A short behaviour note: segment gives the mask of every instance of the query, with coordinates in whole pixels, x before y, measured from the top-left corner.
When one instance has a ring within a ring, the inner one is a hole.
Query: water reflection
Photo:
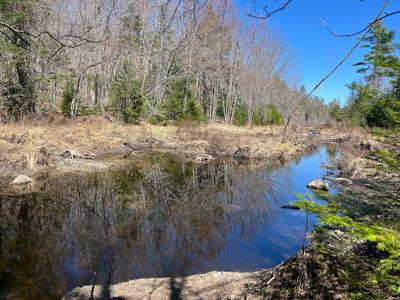
[[[304,216],[301,212],[283,211],[279,207],[290,200],[292,192],[303,192],[306,179],[313,178],[321,159],[327,160],[328,152],[324,149],[314,154],[280,168],[265,168],[254,170],[228,162],[203,165],[179,161],[163,154],[151,154],[141,162],[123,170],[82,174],[71,174],[47,180],[45,191],[17,196],[1,197],[1,225],[0,296],[21,299],[55,299],[77,286],[90,284],[95,281],[104,285],[103,293],[106,298],[109,284],[142,277],[181,276],[213,270],[251,271],[272,266],[294,254],[301,246],[304,229]],[[298,174],[303,169],[307,174]]]

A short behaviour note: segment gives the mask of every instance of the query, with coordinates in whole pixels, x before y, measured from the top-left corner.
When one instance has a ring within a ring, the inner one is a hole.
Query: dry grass
[[[23,169],[34,171],[43,166],[56,164],[55,160],[64,150],[71,149],[84,154],[89,154],[99,157],[103,155],[120,153],[128,151],[124,143],[150,139],[162,141],[165,148],[191,155],[202,153],[208,153],[214,155],[231,156],[239,150],[248,158],[283,159],[294,155],[299,149],[304,150],[307,142],[304,138],[282,144],[280,135],[283,128],[276,126],[260,127],[256,126],[248,127],[241,127],[224,124],[192,124],[188,123],[177,126],[157,126],[144,123],[136,126],[110,122],[104,118],[91,116],[71,120],[58,116],[54,116],[44,121],[26,121],[0,125],[0,170],[17,171]]]

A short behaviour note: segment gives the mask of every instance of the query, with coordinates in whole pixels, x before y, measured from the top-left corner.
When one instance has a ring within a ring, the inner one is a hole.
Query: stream
[[[283,165],[273,164],[260,167],[248,166],[231,161],[217,161],[206,164],[187,163],[168,154],[152,153],[122,169],[105,171],[69,173],[49,178],[42,178],[38,190],[28,193],[0,195],[0,299],[59,299],[75,287],[93,284],[112,284],[145,277],[179,277],[216,270],[225,271],[251,272],[274,266],[296,254],[305,242],[306,216],[302,211],[280,208],[296,199],[295,193],[309,192],[305,185],[316,178],[324,176],[328,171],[319,167],[321,163],[327,163],[339,153],[333,146],[322,146],[315,151]],[[309,217],[308,230],[312,230],[317,221],[314,217]]]

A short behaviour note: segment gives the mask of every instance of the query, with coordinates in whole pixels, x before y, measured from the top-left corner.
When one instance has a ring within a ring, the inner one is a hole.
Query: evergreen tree
[[[281,125],[283,122],[283,118],[281,114],[278,110],[275,105],[269,104],[271,105],[268,105],[266,113],[266,118],[265,122],[266,124],[270,124]]]
[[[63,97],[62,101],[61,108],[62,111],[65,116],[70,116],[71,109],[71,105],[75,91],[74,90],[74,82],[73,80],[69,80],[67,83],[63,93]]]
[[[367,121],[368,125],[373,127],[394,128],[400,126],[400,99],[396,99],[391,95],[386,95],[378,100],[371,108],[367,116]]]
[[[334,99],[329,105],[328,109],[329,111],[329,115],[331,119],[335,124],[337,126],[340,121],[341,123],[342,119],[342,113],[340,105],[338,100],[336,99]]]
[[[381,87],[383,78],[388,77],[394,77],[393,66],[398,60],[394,54],[396,47],[394,42],[395,32],[393,31],[388,31],[386,27],[385,28],[380,21],[373,25],[371,32],[365,37],[363,46],[361,47],[369,49],[368,53],[364,55],[364,60],[353,65],[358,67],[357,72],[359,73],[366,74],[365,80],[371,88],[377,89]]]
[[[113,102],[116,107],[118,113],[122,114],[124,121],[128,123],[136,123],[138,122],[143,110],[143,98],[140,92],[140,82],[135,79],[136,75],[134,70],[130,63],[125,60],[120,67],[117,73],[116,77],[111,86],[111,95]]]
[[[372,88],[366,84],[354,82],[348,86],[351,90],[351,95],[348,102],[346,109],[346,115],[350,125],[357,126],[367,126],[367,118],[374,103],[378,100],[380,95],[380,91]]]
[[[395,52],[398,46],[394,43],[395,31],[388,31],[380,21],[373,26],[371,31],[365,39],[364,48],[368,48],[369,52],[365,55],[363,61],[355,64],[358,67],[357,72],[366,74],[365,78],[366,84],[361,83],[353,83],[349,86],[352,92],[346,109],[346,113],[351,125],[363,125],[383,127],[395,127],[399,125],[398,120],[399,110],[398,99],[400,95],[400,75],[399,60]],[[383,90],[383,85],[384,79],[392,79],[388,82],[392,84],[392,88]]]

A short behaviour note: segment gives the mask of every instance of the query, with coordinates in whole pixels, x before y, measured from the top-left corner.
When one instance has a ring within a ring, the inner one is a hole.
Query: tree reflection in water
[[[76,286],[91,284],[95,278],[97,284],[104,284],[103,295],[107,297],[109,284],[141,277],[180,276],[209,271],[221,266],[237,247],[246,247],[260,229],[272,226],[275,213],[279,213],[279,193],[277,189],[281,182],[277,183],[272,169],[250,170],[230,162],[214,163],[205,165],[179,161],[163,154],[150,154],[140,164],[121,170],[105,171],[88,174],[69,174],[47,180],[44,191],[18,196],[1,197],[1,256],[0,273],[1,295],[25,299],[50,299],[59,297]],[[234,261],[227,269],[247,270],[245,266],[234,266]],[[291,172],[287,172],[286,185],[290,181]],[[285,169],[280,169],[280,178],[286,173]]]

